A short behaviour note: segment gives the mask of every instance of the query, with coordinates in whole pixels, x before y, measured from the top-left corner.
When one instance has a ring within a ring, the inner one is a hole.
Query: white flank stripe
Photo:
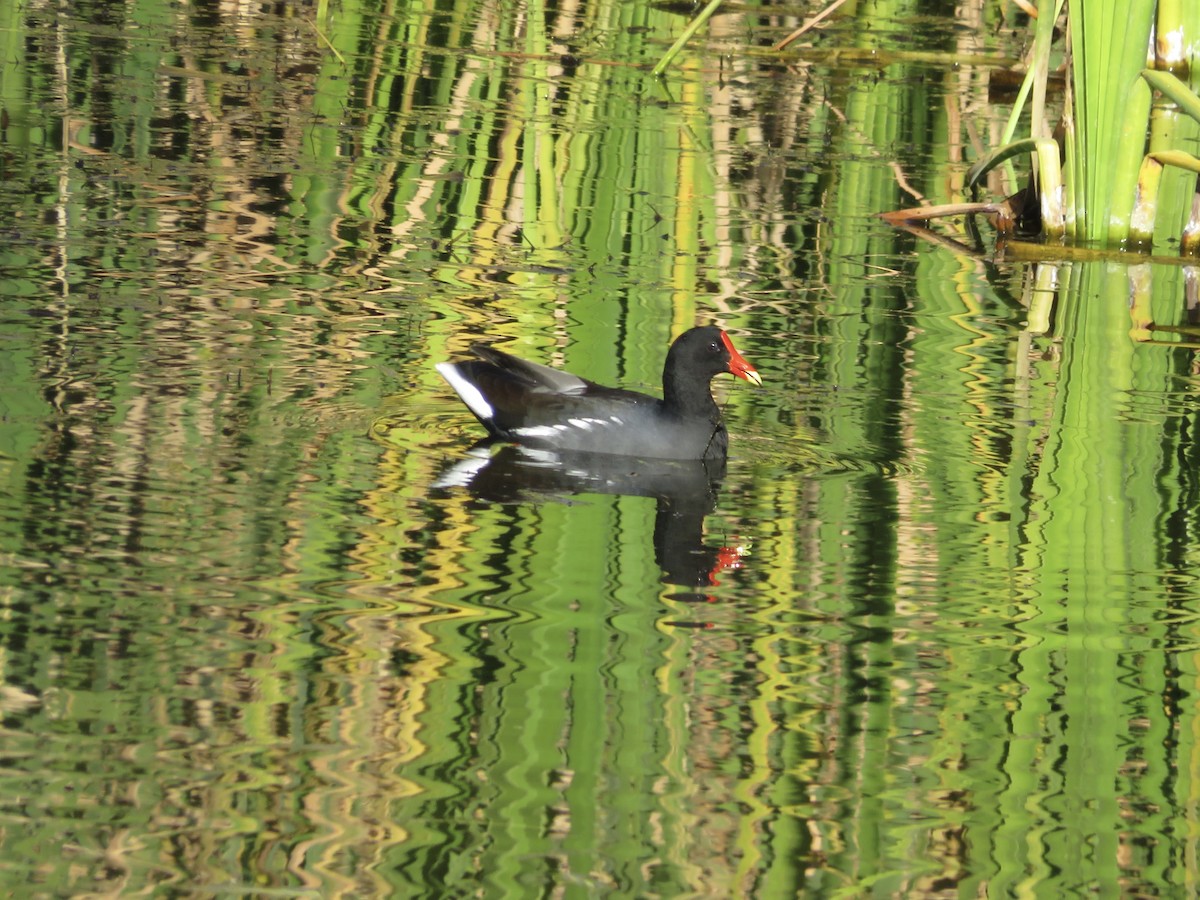
[[[494,411],[481,392],[472,384],[459,374],[455,365],[451,363],[440,363],[435,366],[437,370],[456,392],[472,412],[481,420],[489,420],[493,418]]]
[[[534,438],[537,437],[552,437],[559,433],[562,428],[561,426],[552,426],[541,425],[537,426],[529,426],[513,429],[512,434],[517,436]]]
[[[568,421],[570,425],[586,430],[590,430],[592,420],[576,418],[569,418]]]
[[[556,466],[560,464],[561,458],[559,454],[553,451],[531,448],[519,445],[518,450],[528,463],[540,466]]]

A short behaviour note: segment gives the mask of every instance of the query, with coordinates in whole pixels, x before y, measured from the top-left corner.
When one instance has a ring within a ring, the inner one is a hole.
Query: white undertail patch
[[[435,366],[437,370],[456,392],[472,412],[481,420],[491,420],[494,416],[494,410],[479,389],[461,376],[453,363],[440,363]]]
[[[454,487],[468,487],[476,475],[490,462],[490,457],[485,455],[481,457],[472,456],[462,460],[455,464],[446,471],[433,483],[432,487],[444,489]]]

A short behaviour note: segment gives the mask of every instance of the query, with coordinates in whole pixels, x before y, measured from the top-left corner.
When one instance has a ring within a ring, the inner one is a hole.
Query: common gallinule
[[[760,376],[738,353],[728,335],[716,326],[702,326],[685,331],[670,347],[663,372],[663,400],[629,390],[605,387],[569,373],[532,363],[485,345],[473,344],[470,350],[481,359],[439,364],[436,368],[493,437],[531,447],[665,459],[711,459],[725,456],[728,440],[721,413],[712,398],[709,383],[714,376],[726,371],[760,386]]]

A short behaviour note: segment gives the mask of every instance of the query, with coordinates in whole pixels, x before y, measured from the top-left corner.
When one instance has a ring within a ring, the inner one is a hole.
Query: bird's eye
[[[721,348],[717,342],[713,341],[714,342],[710,342],[709,349],[714,352],[718,352],[719,354]]]

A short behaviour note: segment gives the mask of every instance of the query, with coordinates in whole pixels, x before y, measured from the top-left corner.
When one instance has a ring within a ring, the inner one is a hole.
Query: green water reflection
[[[949,199],[970,133],[991,128],[985,67],[931,65],[931,53],[1012,53],[1014,23],[964,2],[953,20],[900,0],[847,14],[786,59],[762,50],[800,22],[795,8],[726,11],[663,86],[645,71],[685,23],[650,4],[291,4],[276,8],[97,2],[0,8],[0,477],[0,884],[9,895],[164,893],[345,896],[1042,896],[1193,893],[1196,887],[1198,520],[1195,353],[1178,341],[1192,273],[1172,266],[1020,266],[954,255],[882,226],[874,213],[912,201],[896,177],[937,203]],[[648,474],[532,473],[468,451],[478,428],[431,367],[482,336],[602,382],[654,388],[671,336],[707,320],[729,328],[766,387],[717,385],[733,441],[726,472]],[[447,477],[464,464],[495,476],[488,490]]]

